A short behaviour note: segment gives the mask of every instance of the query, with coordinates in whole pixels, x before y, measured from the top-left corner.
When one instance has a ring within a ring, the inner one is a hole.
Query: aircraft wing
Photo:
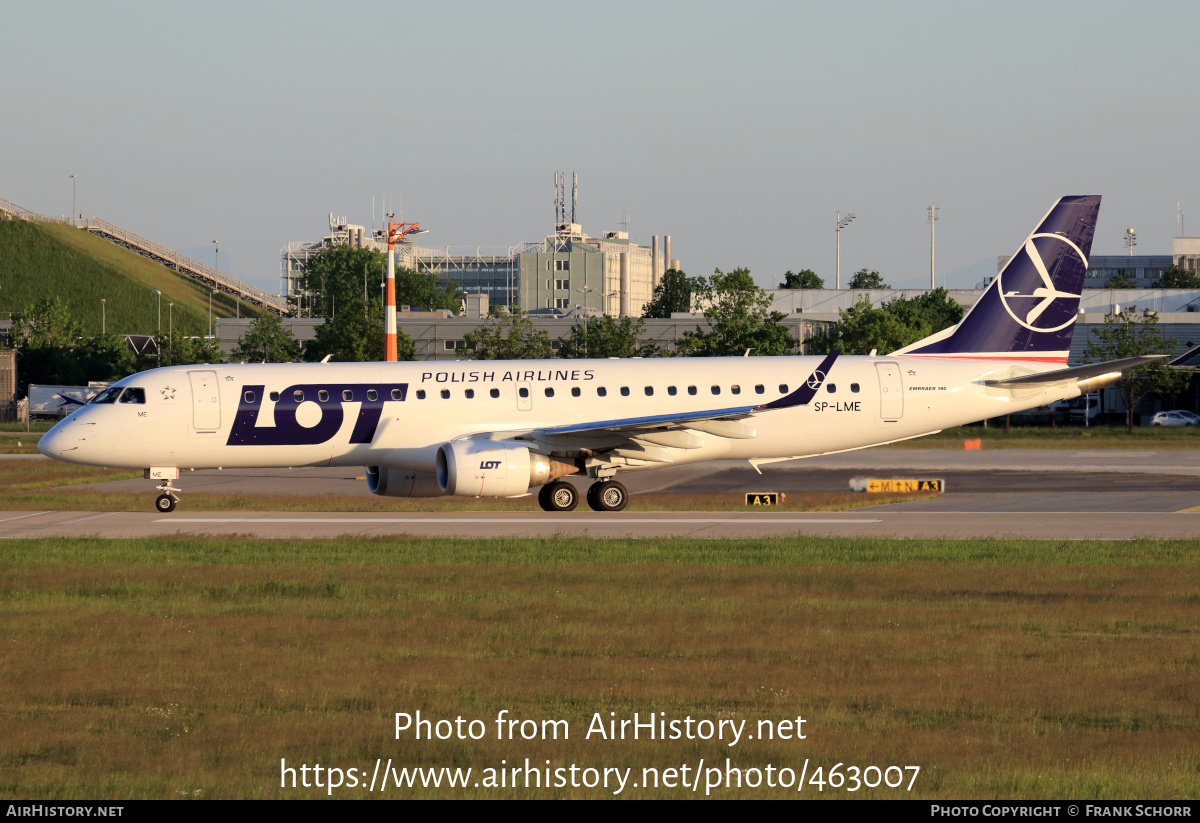
[[[1003,379],[984,381],[985,385],[995,387],[1048,384],[1064,381],[1088,378],[1120,371],[1166,358],[1168,355],[1144,355],[1094,364],[1090,364],[1047,372]]]

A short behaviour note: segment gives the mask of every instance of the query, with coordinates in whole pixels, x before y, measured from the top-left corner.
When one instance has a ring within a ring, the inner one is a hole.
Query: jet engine
[[[367,488],[375,495],[407,498],[430,497],[439,497],[444,495],[434,474],[421,473],[380,466],[367,466],[366,471]]]
[[[445,494],[478,497],[511,497],[527,494],[530,487],[543,485],[552,479],[553,461],[544,455],[534,453],[524,446],[511,442],[483,440],[464,440],[445,443],[438,450],[436,461],[436,475],[439,488]]]

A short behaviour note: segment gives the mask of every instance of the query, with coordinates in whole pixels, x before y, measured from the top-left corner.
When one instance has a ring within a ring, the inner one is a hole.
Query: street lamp
[[[106,299],[102,298],[100,299],[102,310],[102,335],[106,335]]]
[[[1133,247],[1137,245],[1136,234],[1135,230],[1131,227],[1127,229],[1124,238],[1124,244],[1128,250],[1129,256],[1132,256]]]
[[[854,220],[856,215],[852,213],[843,219],[840,215],[840,211],[837,211],[836,226],[835,233],[837,237],[836,279],[835,282],[835,288],[840,290],[840,232]]]
[[[72,211],[72,225],[74,225],[75,214],[76,204],[76,177],[73,173],[70,177],[72,181],[73,196]]]
[[[219,292],[210,290],[209,299],[209,307],[208,305],[209,312],[209,336],[211,337],[213,334],[212,307],[212,297]]]

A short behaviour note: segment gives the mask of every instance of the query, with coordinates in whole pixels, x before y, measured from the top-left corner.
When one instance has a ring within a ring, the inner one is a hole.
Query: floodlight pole
[[[856,215],[852,213],[848,215],[844,220],[840,217],[840,211],[836,211],[836,225],[835,232],[837,239],[836,273],[835,286],[836,289],[840,289],[840,232],[853,221]]]
[[[74,225],[76,204],[76,177],[73,173],[70,177],[72,181],[73,198],[72,207],[72,225]]]
[[[106,334],[106,298],[101,298],[100,300],[102,308],[102,335]]]
[[[938,219],[938,207],[932,204],[927,211],[928,216],[927,218],[931,228],[931,290],[936,289],[935,264],[935,224]]]

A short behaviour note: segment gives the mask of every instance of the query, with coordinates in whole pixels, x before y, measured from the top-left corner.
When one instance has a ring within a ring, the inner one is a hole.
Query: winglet
[[[807,405],[813,398],[824,382],[834,363],[842,351],[834,349],[820,364],[800,388],[784,397],[758,407],[760,409],[780,409],[803,405]]]

